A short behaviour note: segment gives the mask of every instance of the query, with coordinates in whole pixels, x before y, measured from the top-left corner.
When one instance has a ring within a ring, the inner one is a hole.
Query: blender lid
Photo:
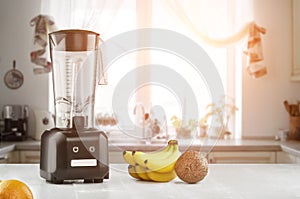
[[[88,34],[101,35],[98,33],[93,31],[80,29],[66,29],[62,30],[54,31],[50,33],[49,34],[49,35],[56,34],[61,34],[59,33],[68,34]]]
[[[58,51],[60,49],[64,51],[85,51],[97,49],[100,34],[92,31],[87,30],[75,29],[68,29],[64,30],[61,30],[49,33],[49,41],[54,43]],[[94,40],[92,39],[90,38],[94,38]]]

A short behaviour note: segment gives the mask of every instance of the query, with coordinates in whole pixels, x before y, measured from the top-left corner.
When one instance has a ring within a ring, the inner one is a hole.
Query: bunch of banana
[[[163,182],[167,182],[173,180],[176,176],[174,168],[176,162],[180,154],[177,140],[170,140],[167,146],[159,151],[152,152],[146,153],[139,151],[124,151],[123,154],[124,160],[129,164],[128,169],[128,173],[134,178],[147,181]]]

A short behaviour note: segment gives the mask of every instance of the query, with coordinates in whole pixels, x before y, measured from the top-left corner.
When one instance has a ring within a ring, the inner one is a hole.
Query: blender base
[[[56,184],[61,184],[67,181],[78,180],[82,180],[86,183],[102,183],[104,179],[109,179],[108,143],[107,136],[101,131],[94,129],[85,130],[79,133],[74,129],[63,130],[56,128],[50,130],[46,130],[41,137],[41,148],[40,171],[40,176],[48,182]]]

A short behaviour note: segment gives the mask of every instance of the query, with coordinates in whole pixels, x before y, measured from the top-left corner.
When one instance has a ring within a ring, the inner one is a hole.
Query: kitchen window
[[[246,1],[230,0],[214,0],[210,1],[202,0],[190,0],[186,1],[172,0],[167,0],[163,1],[157,0],[138,1],[132,0],[116,1],[76,1],[68,0],[63,2],[50,0],[42,0],[42,10],[47,14],[53,16],[59,28],[81,28],[93,30],[100,33],[103,40],[105,41],[112,38],[117,35],[138,28],[158,28],[170,30],[176,32],[185,36],[192,40],[203,48],[214,63],[220,75],[226,93],[231,99],[235,99],[235,103],[239,110],[236,114],[236,117],[231,118],[230,130],[235,133],[235,137],[240,138],[241,109],[239,105],[241,104],[241,77],[244,58],[241,52],[245,46],[245,39],[232,45],[228,45],[224,47],[216,47],[204,41],[195,33],[195,29],[204,32],[212,38],[223,38],[238,31],[245,23],[251,21],[252,17],[251,0]],[[206,111],[205,107],[211,103],[211,96],[203,78],[197,74],[187,62],[178,56],[170,53],[153,49],[130,52],[111,63],[107,71],[108,77],[108,85],[101,85],[97,87],[96,106],[96,113],[100,112],[107,113],[112,112],[112,99],[116,86],[122,77],[138,67],[149,64],[159,64],[170,68],[182,76],[188,83],[195,94],[200,116],[204,115]],[[185,97],[175,95],[163,86],[159,85],[138,86],[134,80],[129,83],[132,88],[132,94],[128,102],[128,107],[121,107],[133,118],[133,110],[136,103],[143,103],[148,112],[151,107],[159,105],[164,108],[165,113],[168,120],[174,115],[181,117],[183,105],[179,103],[178,98]],[[189,18],[192,24],[188,24],[183,19]],[[149,71],[149,82],[154,74]]]

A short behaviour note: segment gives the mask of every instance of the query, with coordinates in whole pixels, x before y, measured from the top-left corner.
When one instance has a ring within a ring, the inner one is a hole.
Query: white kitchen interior
[[[5,105],[27,105],[29,109],[28,134],[29,138],[24,141],[0,141],[0,180],[16,178],[26,183],[32,191],[34,198],[94,198],[98,197],[113,198],[137,198],[139,194],[146,193],[145,198],[180,198],[188,196],[192,198],[205,197],[210,198],[298,198],[300,194],[299,178],[300,172],[300,144],[299,137],[287,140],[281,136],[291,128],[289,115],[284,104],[285,100],[292,104],[300,104],[300,74],[293,76],[300,68],[296,65],[297,55],[296,44],[299,45],[294,32],[298,30],[295,26],[296,22],[292,15],[296,4],[300,8],[298,0],[250,0],[244,1],[251,5],[251,18],[258,25],[266,30],[266,34],[260,34],[263,48],[263,58],[262,65],[267,67],[267,74],[258,78],[253,78],[248,72],[246,66],[246,56],[240,53],[240,59],[233,58],[226,61],[236,67],[233,71],[230,67],[227,76],[225,90],[234,96],[235,105],[238,109],[232,117],[229,125],[232,135],[227,139],[218,139],[214,137],[191,139],[178,139],[179,151],[183,153],[188,149],[202,152],[206,156],[208,163],[208,173],[203,181],[188,186],[177,178],[167,183],[146,182],[135,180],[128,175],[126,162],[123,158],[123,151],[139,151],[148,152],[160,150],[163,146],[167,145],[167,139],[156,139],[152,142],[118,138],[119,134],[114,135],[112,130],[108,135],[108,152],[110,173],[109,178],[100,183],[69,183],[61,185],[55,185],[45,181],[40,175],[41,141],[35,139],[36,133],[36,124],[34,110],[53,111],[54,107],[51,73],[37,75],[33,73],[33,64],[30,59],[30,53],[33,49],[34,28],[30,24],[31,20],[45,10],[46,0],[28,0],[24,1],[12,0],[0,0],[0,108],[0,112]],[[16,69],[21,71],[24,77],[24,84],[18,89],[9,89],[3,81],[7,72],[13,68],[13,60],[16,60]],[[237,50],[244,51],[247,37],[236,43],[238,48],[228,47],[227,55]],[[150,0],[142,2],[136,4],[138,8],[147,9],[148,4],[157,0]],[[134,5],[136,1],[132,0],[124,0],[122,5]],[[108,74],[108,81],[117,81],[112,72]],[[172,121],[168,121],[167,131],[173,131]],[[239,4],[238,0],[229,0],[225,2]],[[236,24],[243,24],[243,19],[236,19]],[[137,15],[147,18],[141,11],[137,11]],[[151,27],[151,22],[141,18],[147,23],[146,27]],[[151,97],[136,96],[147,101]],[[96,104],[96,111],[102,108],[101,104]],[[137,60],[135,64],[144,65],[143,61]],[[129,31],[133,27],[124,27],[124,31]],[[292,187],[286,185],[290,182],[294,182]],[[104,41],[110,37],[104,34]],[[163,196],[159,187],[165,190]],[[235,27],[236,32],[242,27]],[[3,122],[3,113],[0,117]],[[155,13],[153,6],[151,12]],[[236,13],[240,14],[237,8]],[[234,81],[229,80],[234,77]]]
[[[259,79],[254,79],[248,75],[244,68],[242,71],[242,103],[240,108],[242,111],[242,127],[241,131],[244,136],[274,136],[279,128],[285,129],[289,127],[288,118],[282,104],[283,100],[295,101],[300,98],[299,87],[299,83],[290,81],[291,77],[292,57],[292,40],[291,1],[285,1],[281,0],[271,1],[265,0],[259,1],[253,0],[253,6],[254,14],[256,23],[261,25],[267,29],[267,33],[263,38],[263,45],[265,58],[264,63],[269,69],[267,77]],[[0,84],[1,92],[1,98],[0,103],[1,107],[6,104],[26,104],[33,108],[40,109],[48,109],[48,104],[52,102],[48,97],[49,90],[48,79],[48,75],[34,75],[32,71],[33,68],[29,58],[29,53],[32,49],[33,35],[33,28],[28,24],[32,18],[40,13],[41,2],[36,0],[30,0],[25,4],[21,6],[18,1],[3,1],[1,8],[1,36],[2,34],[1,43],[6,48],[1,48],[1,77],[3,78],[5,72],[12,68],[12,61],[17,60],[17,66],[24,74],[25,78],[24,85],[16,91],[7,88],[4,83]]]

